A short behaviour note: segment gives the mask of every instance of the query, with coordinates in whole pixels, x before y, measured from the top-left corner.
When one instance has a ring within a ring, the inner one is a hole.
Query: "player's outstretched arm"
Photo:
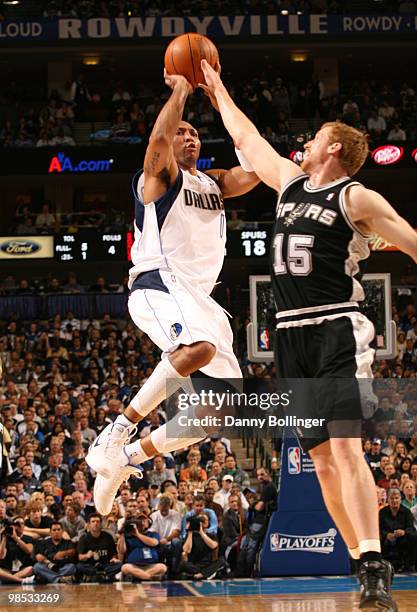
[[[164,75],[166,84],[173,90],[170,97],[160,112],[151,132],[144,162],[145,183],[143,196],[145,204],[155,201],[163,195],[175,181],[179,170],[173,154],[172,143],[180,122],[188,95],[192,92],[192,87],[182,75]]]
[[[350,218],[364,233],[369,234],[375,233],[379,236],[398,247],[403,252],[407,254],[417,263],[417,234],[405,219],[404,219],[397,213],[383,196],[379,193],[361,186],[353,186],[347,191],[346,202],[346,206],[347,212]]]
[[[219,74],[203,59],[201,65],[206,81],[206,86],[202,85],[203,89],[215,98],[225,126],[232,138],[237,148],[242,151],[245,157],[261,180],[277,191],[281,191],[281,187],[291,180],[302,173],[301,169],[294,163],[282,157],[259,133],[256,127],[240,109],[236,106],[222,82]]]

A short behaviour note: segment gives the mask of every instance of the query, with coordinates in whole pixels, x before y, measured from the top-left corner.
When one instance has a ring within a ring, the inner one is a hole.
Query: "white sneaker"
[[[88,453],[85,458],[88,465],[97,473],[106,478],[110,478],[113,473],[115,464],[124,446],[137,431],[137,425],[125,426],[119,423],[112,423],[105,428],[90,446]]]
[[[106,478],[97,473],[94,486],[94,503],[97,510],[101,515],[106,516],[111,512],[114,500],[121,484],[131,476],[134,475],[138,478],[143,478],[143,470],[137,465],[133,465],[129,463],[129,457],[124,449],[119,454],[116,461],[113,461],[112,468],[112,472],[110,478]]]
[[[22,579],[21,585],[26,585],[33,584],[35,580],[35,575],[34,575],[27,577]]]

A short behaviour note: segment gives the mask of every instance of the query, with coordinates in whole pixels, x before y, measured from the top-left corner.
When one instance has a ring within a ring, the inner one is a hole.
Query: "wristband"
[[[240,164],[240,165],[244,171],[249,172],[254,172],[254,170],[250,163],[239,149],[235,147],[235,152]]]

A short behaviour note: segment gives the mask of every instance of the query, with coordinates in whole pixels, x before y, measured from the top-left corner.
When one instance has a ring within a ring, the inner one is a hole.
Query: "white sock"
[[[189,437],[183,437],[184,433],[184,428],[179,425],[178,419],[183,413],[179,413],[169,421],[155,430],[151,432],[150,437],[152,444],[160,454],[164,454],[185,448],[202,441],[208,436],[206,432],[201,426],[194,426],[188,430]],[[130,462],[135,465],[146,461],[151,458],[144,451],[140,440],[125,446],[126,453],[129,454]]]
[[[143,449],[141,443],[141,439],[134,442],[125,446],[124,448],[129,457],[130,464],[136,465],[144,463],[150,459],[151,457],[146,454]]]
[[[381,545],[380,540],[374,539],[376,540],[370,539],[368,540],[363,540],[359,542],[359,547],[361,555],[367,552],[374,552],[381,553]]]
[[[348,548],[349,553],[352,559],[355,560],[359,560],[360,558],[360,550],[359,545],[358,547],[352,548]]]
[[[168,358],[164,358],[157,366],[149,378],[140,390],[130,402],[130,406],[142,417],[146,416],[163,401],[181,387],[182,382],[186,377],[181,376],[173,366]]]
[[[182,449],[202,441],[207,437],[207,433],[202,429],[201,435],[197,435],[197,437],[172,437],[172,434],[167,438],[167,424],[164,424],[150,434],[151,441],[153,445],[159,452],[163,454]]]

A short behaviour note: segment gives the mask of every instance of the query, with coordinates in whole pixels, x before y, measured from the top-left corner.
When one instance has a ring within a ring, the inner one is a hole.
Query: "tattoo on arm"
[[[155,151],[151,159],[147,165],[145,169],[147,173],[154,174],[158,164],[160,157],[161,154],[157,151]]]

